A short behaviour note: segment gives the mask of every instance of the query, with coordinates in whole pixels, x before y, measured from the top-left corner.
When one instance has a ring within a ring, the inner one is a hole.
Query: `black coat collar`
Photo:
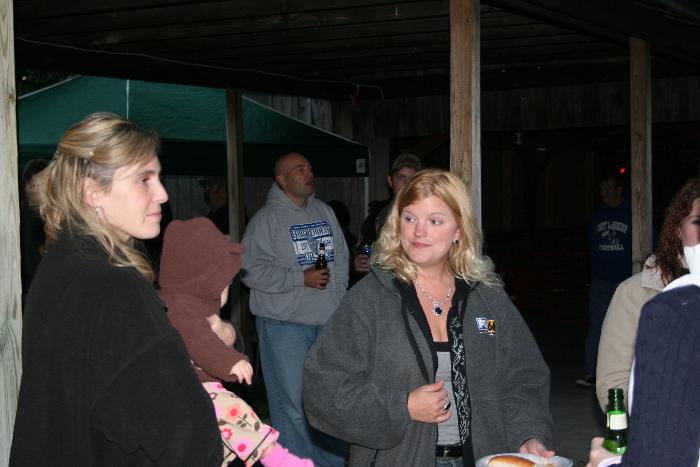
[[[406,283],[394,277],[393,282],[401,297],[402,305],[402,313],[407,326],[406,315],[413,317],[421,330],[424,338],[431,350],[431,354],[433,366],[431,373],[433,376],[431,377],[427,369],[421,368],[427,381],[432,382],[437,368],[437,352],[433,340],[430,328],[419,301],[416,290],[412,283]],[[462,319],[466,308],[466,301],[473,287],[461,278],[455,277],[455,292],[452,298],[451,308],[447,311],[448,317],[454,313],[460,313],[460,319]],[[407,327],[406,331],[410,334],[410,329]],[[419,359],[419,364],[423,362]]]

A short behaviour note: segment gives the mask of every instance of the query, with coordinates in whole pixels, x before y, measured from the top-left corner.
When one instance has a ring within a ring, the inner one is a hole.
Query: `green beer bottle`
[[[626,451],[627,443],[627,417],[623,401],[624,399],[623,390],[620,388],[613,388],[608,391],[609,402],[607,408],[607,431],[606,436],[603,442],[603,447],[607,450],[613,453],[622,455]]]

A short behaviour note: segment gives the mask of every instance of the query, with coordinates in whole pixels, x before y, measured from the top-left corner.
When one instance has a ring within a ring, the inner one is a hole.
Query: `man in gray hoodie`
[[[250,308],[256,319],[260,353],[270,412],[271,424],[280,431],[279,441],[296,455],[311,458],[317,466],[343,466],[343,447],[340,441],[317,432],[308,425],[302,404],[303,367],[307,354],[321,327],[336,309],[346,291],[348,280],[348,249],[338,222],[330,207],[314,197],[314,174],[308,160],[298,152],[281,156],[275,163],[275,181],[269,191],[266,204],[255,214],[248,225],[242,242],[247,248],[244,258],[242,281],[251,289]],[[321,242],[325,245],[328,268],[316,270],[315,263]]]

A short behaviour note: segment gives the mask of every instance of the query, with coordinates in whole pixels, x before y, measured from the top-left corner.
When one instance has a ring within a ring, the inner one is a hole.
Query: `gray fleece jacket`
[[[330,206],[311,195],[305,208],[295,205],[274,182],[268,193],[266,204],[253,216],[246,229],[242,242],[248,248],[243,257],[243,269],[242,280],[250,289],[250,308],[254,315],[286,322],[314,325],[323,325],[337,307],[347,288],[349,272],[349,255],[342,231]],[[330,280],[325,290],[304,287],[304,270],[314,265],[321,241],[325,244]]]
[[[435,369],[430,348],[415,319],[409,315],[408,325],[418,345],[421,357],[428,369],[432,369],[430,381],[425,380],[407,336],[401,297],[391,274],[374,269],[350,290],[315,342],[306,361],[304,379],[304,405],[310,423],[321,430],[351,443],[350,466],[368,466],[377,451],[376,466],[434,466],[437,425],[411,421],[407,407],[407,393],[423,385],[434,382]],[[463,323],[467,378],[472,408],[472,440],[476,459],[489,454],[516,451],[526,439],[537,438],[546,444],[550,443],[552,424],[549,408],[549,371],[525,323],[501,287],[477,284],[469,295]],[[495,320],[496,332],[491,336],[483,319]]]

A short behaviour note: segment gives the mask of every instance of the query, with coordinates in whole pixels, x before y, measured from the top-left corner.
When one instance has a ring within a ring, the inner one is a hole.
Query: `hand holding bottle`
[[[304,285],[308,287],[317,288],[322,290],[325,289],[330,277],[325,250],[325,245],[322,241],[319,245],[319,252],[316,260],[314,266],[305,270],[304,273]]]
[[[587,467],[598,467],[610,465],[610,462],[618,462],[622,454],[626,451],[627,443],[627,416],[624,404],[624,394],[622,388],[611,388],[608,392],[607,421],[606,438],[595,437],[592,441]]]
[[[619,463],[619,457],[611,453],[603,447],[603,437],[597,437],[592,439],[590,452],[589,455],[589,460],[585,467],[599,467],[603,461],[608,460],[612,461],[616,459]]]
[[[603,442],[603,447],[614,454],[624,454],[627,446],[627,417],[624,405],[624,396],[622,388],[611,388],[608,392],[609,401],[607,409],[607,430],[606,437]]]
[[[372,244],[368,243],[364,243],[359,246],[359,250],[357,254],[354,259],[354,266],[356,271],[361,273],[365,273],[369,272],[370,262],[370,257],[372,253],[373,248]]]
[[[304,286],[314,288],[321,289],[321,290],[325,289],[329,281],[330,277],[330,272],[328,268],[322,269],[317,269],[314,265],[304,270]]]
[[[365,273],[369,272],[369,267],[370,257],[365,254],[361,253],[354,257],[354,267],[357,272]]]

